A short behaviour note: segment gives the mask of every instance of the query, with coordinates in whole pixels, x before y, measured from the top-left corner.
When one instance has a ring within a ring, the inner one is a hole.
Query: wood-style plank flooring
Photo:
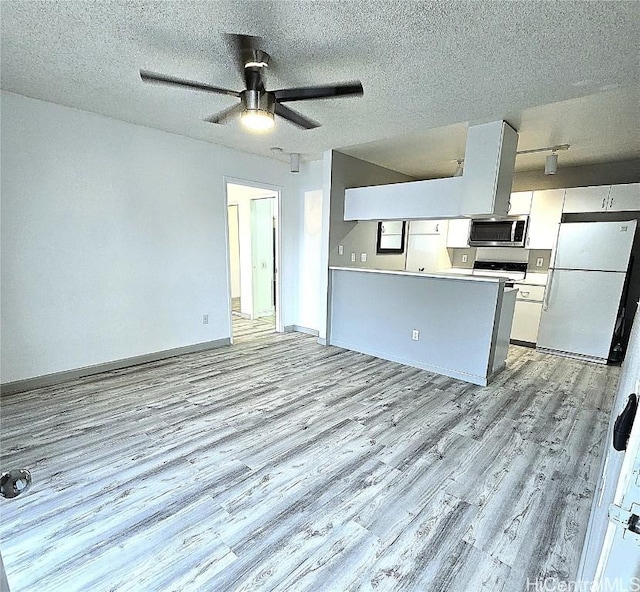
[[[511,349],[507,369],[488,387],[480,387],[361,354],[317,345],[315,338],[298,333],[274,334],[272,326],[236,318],[233,347],[173,358],[2,398],[1,466],[30,468],[35,482],[31,490],[15,500],[0,500],[0,546],[12,591],[323,591],[372,590],[414,591],[521,592],[538,576],[568,580],[576,570],[596,480],[618,369],[548,356],[518,346]]]

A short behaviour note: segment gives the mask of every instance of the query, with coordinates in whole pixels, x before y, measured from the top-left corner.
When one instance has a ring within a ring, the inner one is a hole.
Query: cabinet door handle
[[[612,197],[610,199],[609,208],[610,210],[613,206],[614,202],[614,198]]]
[[[602,202],[601,209],[605,209],[605,206],[606,198],[603,198]]]
[[[530,291],[520,291],[521,295],[525,298],[528,298],[530,293]]]

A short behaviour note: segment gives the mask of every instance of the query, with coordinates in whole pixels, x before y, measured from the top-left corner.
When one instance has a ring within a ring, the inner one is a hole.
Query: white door
[[[232,301],[239,301],[241,294],[240,252],[239,229],[239,216],[238,205],[229,205],[228,210],[229,244],[230,264],[231,288],[231,293]]]
[[[550,272],[537,341],[537,347],[586,356],[603,360],[608,358],[625,277],[625,273],[570,270],[559,270],[555,269]]]
[[[275,310],[274,305],[274,245],[273,198],[251,200],[251,239],[252,261],[252,282],[253,306],[252,317],[255,318],[273,315]]]
[[[571,223],[561,224],[558,239],[554,268],[572,269],[620,271],[626,273],[636,226],[636,220],[626,222],[601,222]]]
[[[617,185],[612,185],[609,197],[609,204],[608,211],[640,211],[640,183],[631,183],[633,184]]]
[[[563,212],[564,213],[600,212],[606,210],[609,193],[611,186],[608,185],[604,186],[597,186],[574,188],[566,189]]]
[[[640,519],[640,456],[639,435],[636,433],[630,440],[614,499],[609,510],[610,523],[607,530],[603,546],[596,570],[595,582],[600,585],[602,590],[611,589],[611,585],[617,585],[619,590],[640,590]],[[640,431],[637,419],[634,428],[634,432]]]

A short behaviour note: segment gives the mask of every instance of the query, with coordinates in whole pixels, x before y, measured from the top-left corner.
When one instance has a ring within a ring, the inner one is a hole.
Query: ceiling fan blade
[[[243,107],[242,103],[239,103],[203,120],[210,123],[219,124],[223,124],[239,116],[242,112],[244,107]]]
[[[275,113],[297,126],[303,129],[313,129],[321,126],[320,124],[285,106],[281,104],[275,103]]]
[[[285,89],[272,91],[275,96],[276,102],[296,101],[351,96],[363,96],[363,85],[358,81],[333,85]]]
[[[140,76],[143,81],[149,83],[156,83],[182,87],[196,90],[200,90],[237,97],[241,96],[239,92],[227,89],[217,87],[207,84],[164,75],[144,70],[140,70]]]

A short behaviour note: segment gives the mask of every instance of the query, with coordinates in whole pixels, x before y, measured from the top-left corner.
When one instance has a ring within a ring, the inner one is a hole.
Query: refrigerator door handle
[[[547,283],[544,295],[542,308],[545,312],[548,308],[553,276],[554,269],[550,269],[549,271]]]

